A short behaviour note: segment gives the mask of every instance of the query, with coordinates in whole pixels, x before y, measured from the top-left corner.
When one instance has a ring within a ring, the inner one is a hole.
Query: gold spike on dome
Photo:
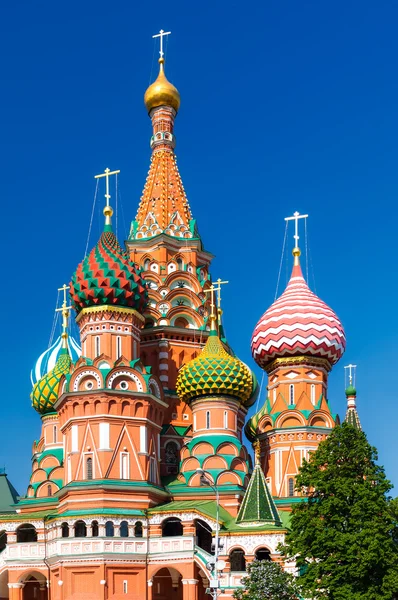
[[[144,96],[144,102],[148,112],[155,108],[162,106],[171,106],[177,113],[180,106],[180,95],[176,87],[167,80],[164,70],[164,65],[165,61],[162,56],[159,60],[159,65],[160,65],[158,77],[147,89]]]
[[[196,398],[207,396],[228,395],[238,398],[249,407],[255,397],[256,380],[250,369],[240,360],[227,353],[215,330],[211,331],[202,353],[181,368],[177,377],[176,388],[178,395],[186,402]]]

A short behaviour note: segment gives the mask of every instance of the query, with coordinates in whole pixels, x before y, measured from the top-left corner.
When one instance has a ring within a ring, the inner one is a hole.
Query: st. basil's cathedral
[[[40,356],[32,372],[32,404],[42,420],[40,439],[32,444],[32,472],[26,494],[19,497],[4,472],[0,474],[0,600],[181,600],[230,599],[241,582],[247,564],[254,560],[282,561],[278,551],[288,527],[291,507],[300,500],[294,485],[300,465],[340,421],[328,402],[328,375],[345,350],[345,333],[337,314],[310,290],[301,272],[297,230],[299,215],[295,214],[296,233],[291,277],[285,291],[260,318],[251,338],[252,358],[268,375],[267,399],[252,418],[246,416],[258,397],[259,388],[252,370],[235,355],[224,334],[220,298],[222,281],[210,277],[212,254],[205,249],[184,188],[175,157],[174,122],[180,106],[180,93],[167,79],[162,51],[158,77],[145,92],[145,105],[152,124],[150,167],[136,216],[124,248],[113,233],[109,188],[110,169],[99,178],[106,186],[103,234],[75,270],[68,286],[63,286],[62,331],[53,345]],[[350,379],[346,420],[360,428],[355,390]],[[72,308],[81,339],[75,341],[67,329]],[[254,461],[248,450],[247,438],[254,445]],[[295,572],[294,564],[284,564],[285,569]]]

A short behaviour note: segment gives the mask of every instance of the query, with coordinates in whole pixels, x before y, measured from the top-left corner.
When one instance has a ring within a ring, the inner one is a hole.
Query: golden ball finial
[[[176,87],[167,80],[164,70],[164,58],[160,58],[159,61],[160,67],[157,79],[147,89],[144,96],[144,102],[149,114],[152,109],[161,106],[170,106],[177,112],[180,106],[180,95]]]
[[[103,210],[103,213],[105,217],[112,217],[113,214],[113,210],[111,206],[105,206]]]
[[[297,257],[295,256],[300,257],[301,253],[301,250],[297,247],[295,247],[292,252],[293,256],[295,257]]]

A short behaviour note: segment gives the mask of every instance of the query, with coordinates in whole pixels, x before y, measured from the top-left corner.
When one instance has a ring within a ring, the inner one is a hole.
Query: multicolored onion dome
[[[147,300],[147,290],[138,270],[130,260],[128,255],[120,246],[115,235],[112,231],[110,224],[106,226],[97,244],[90,253],[79,265],[71,280],[70,287],[70,293],[73,306],[78,313],[86,307],[105,305],[128,307],[141,312],[145,307]]]
[[[336,314],[319,298],[311,291],[303,277],[298,258],[300,250],[295,250],[295,263],[290,280],[284,292],[263,315],[254,330],[251,346],[254,359],[261,367],[265,367],[276,358],[303,355],[308,355],[326,359],[333,365],[340,359],[344,352],[346,344],[344,329]]]
[[[33,386],[51,370],[54,368],[62,350],[62,339],[60,335],[53,344],[45,351],[39,357],[31,371],[31,381]],[[81,348],[74,338],[68,335],[68,347],[72,362],[75,363],[81,355]]]
[[[46,374],[34,385],[31,395],[32,405],[36,411],[43,415],[53,411],[53,407],[58,397],[58,390],[61,377],[69,372],[72,361],[67,348],[63,348],[60,352],[58,359],[53,369]]]
[[[200,397],[208,396],[227,395],[239,398],[247,406],[251,406],[256,398],[255,392],[257,385],[255,377],[251,371],[243,362],[229,354],[224,348],[218,336],[216,331],[211,331],[205,346],[200,355],[183,366],[179,371],[176,384],[176,389],[180,398],[187,402]]]

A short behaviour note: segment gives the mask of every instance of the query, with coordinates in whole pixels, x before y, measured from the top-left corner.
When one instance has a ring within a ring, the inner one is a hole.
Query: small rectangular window
[[[224,429],[228,429],[228,411],[224,411]]]
[[[130,478],[129,467],[129,456],[128,452],[122,452],[120,456],[120,471],[121,479],[128,479]]]
[[[125,580],[123,582],[123,593],[126,594],[128,593],[128,582],[129,581]]]
[[[117,336],[116,341],[116,359],[118,359],[121,357],[122,353],[122,345],[121,336]]]
[[[102,421],[99,425],[99,449],[103,450],[110,449],[110,427],[109,423],[103,422]]]
[[[95,339],[95,355],[96,357],[100,356],[100,336],[96,336]]]
[[[53,442],[56,443],[57,443],[57,426],[54,426],[53,429]]]
[[[145,453],[147,452],[147,430],[145,426],[140,426],[140,452]]]
[[[210,429],[210,411],[207,411],[206,414],[206,429]]]

